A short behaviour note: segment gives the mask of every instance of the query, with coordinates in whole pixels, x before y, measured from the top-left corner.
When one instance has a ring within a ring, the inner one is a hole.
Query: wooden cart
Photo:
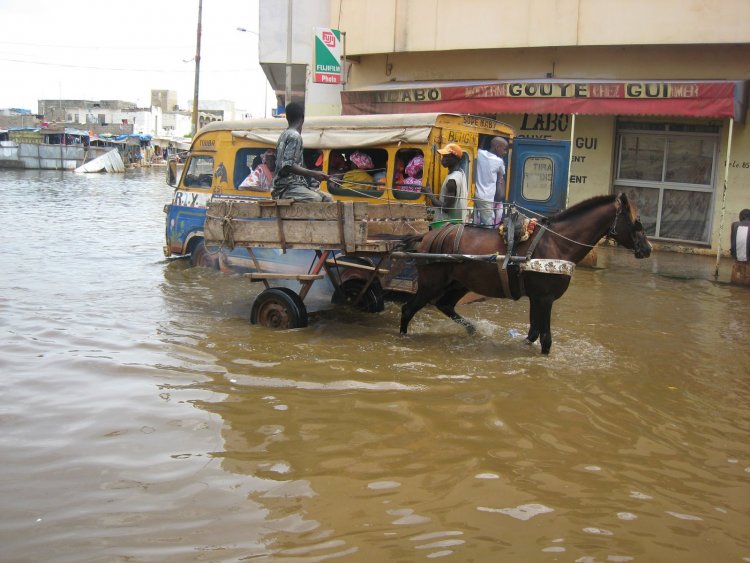
[[[251,322],[273,328],[284,329],[307,326],[307,310],[303,302],[314,282],[327,277],[334,286],[333,304],[347,303],[371,312],[383,310],[383,290],[413,292],[417,288],[414,277],[400,278],[393,272],[396,261],[390,259],[390,253],[409,238],[427,233],[429,224],[425,206],[404,204],[374,204],[363,202],[304,203],[291,200],[246,200],[221,198],[208,202],[204,229],[205,243],[208,247],[232,249],[238,246],[246,248],[255,265],[254,271],[245,274],[250,280],[263,282],[266,288],[254,301],[251,313]],[[255,256],[255,248],[274,248],[282,251],[304,249],[311,251],[315,258],[310,269],[293,271],[265,271]],[[297,291],[286,287],[272,286],[273,280],[296,280],[301,285]]]

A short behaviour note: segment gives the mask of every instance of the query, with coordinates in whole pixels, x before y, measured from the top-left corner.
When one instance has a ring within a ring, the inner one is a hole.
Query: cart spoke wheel
[[[254,301],[251,312],[251,323],[260,325],[270,328],[282,330],[305,327],[309,324],[306,308],[299,295],[289,288],[276,287],[264,290]]]
[[[344,282],[334,293],[331,301],[335,304],[347,304],[365,312],[374,313],[383,311],[385,307],[384,305],[383,294],[380,284],[377,280],[371,284],[362,296],[359,302],[355,303],[356,298],[360,293],[366,282],[361,279],[351,279]]]

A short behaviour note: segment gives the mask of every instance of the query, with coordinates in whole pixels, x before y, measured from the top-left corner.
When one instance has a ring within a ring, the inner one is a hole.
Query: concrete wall
[[[725,217],[723,221],[721,247],[727,254],[729,250],[729,225],[738,219],[739,212],[745,208],[750,208],[750,127],[746,124],[735,124],[732,139],[730,156],[727,171],[727,183],[726,198],[722,197],[723,191],[723,181],[725,170],[727,142],[726,142],[728,126],[722,134],[721,141],[722,152],[719,162],[722,167],[717,182],[717,190],[712,241],[717,241],[721,224],[721,217]]]
[[[690,45],[745,43],[750,41],[750,3],[746,0],[627,0],[531,0],[524,2],[513,0],[475,0],[461,4],[447,0],[330,0],[331,20],[347,33],[348,50],[351,55],[397,52],[446,51],[470,49],[527,48],[531,47],[678,44]]]

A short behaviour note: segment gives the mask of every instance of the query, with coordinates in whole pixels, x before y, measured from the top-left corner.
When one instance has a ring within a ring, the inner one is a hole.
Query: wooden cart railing
[[[302,303],[313,283],[327,275],[337,291],[341,291],[335,272],[357,270],[355,276],[359,281],[353,295],[348,295],[347,301],[354,304],[359,302],[377,279],[388,274],[388,270],[381,266],[391,252],[407,238],[425,234],[429,228],[427,212],[423,205],[395,204],[372,204],[364,202],[301,203],[290,200],[229,200],[222,198],[208,203],[204,228],[205,244],[211,247],[221,247],[231,250],[237,247],[245,247],[256,265],[256,271],[246,274],[250,279],[262,281],[273,297],[259,295],[253,307],[253,317],[258,316],[261,323],[269,325],[283,325],[290,319],[284,317],[304,316],[306,325],[306,312]],[[253,252],[253,248],[300,249],[314,250],[316,254],[315,262],[309,270],[291,273],[263,271]],[[270,281],[290,278],[301,283],[299,291],[292,295],[288,289],[271,288]],[[370,263],[356,262],[357,258],[368,258]],[[261,298],[263,302],[256,316],[256,305]],[[265,305],[270,298],[273,303]]]

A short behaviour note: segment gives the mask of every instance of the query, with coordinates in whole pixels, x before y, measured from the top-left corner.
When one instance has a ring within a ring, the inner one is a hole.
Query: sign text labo
[[[314,70],[313,81],[316,83],[335,84],[341,84],[341,34],[339,30],[327,28],[315,28],[315,35],[314,64]]]

